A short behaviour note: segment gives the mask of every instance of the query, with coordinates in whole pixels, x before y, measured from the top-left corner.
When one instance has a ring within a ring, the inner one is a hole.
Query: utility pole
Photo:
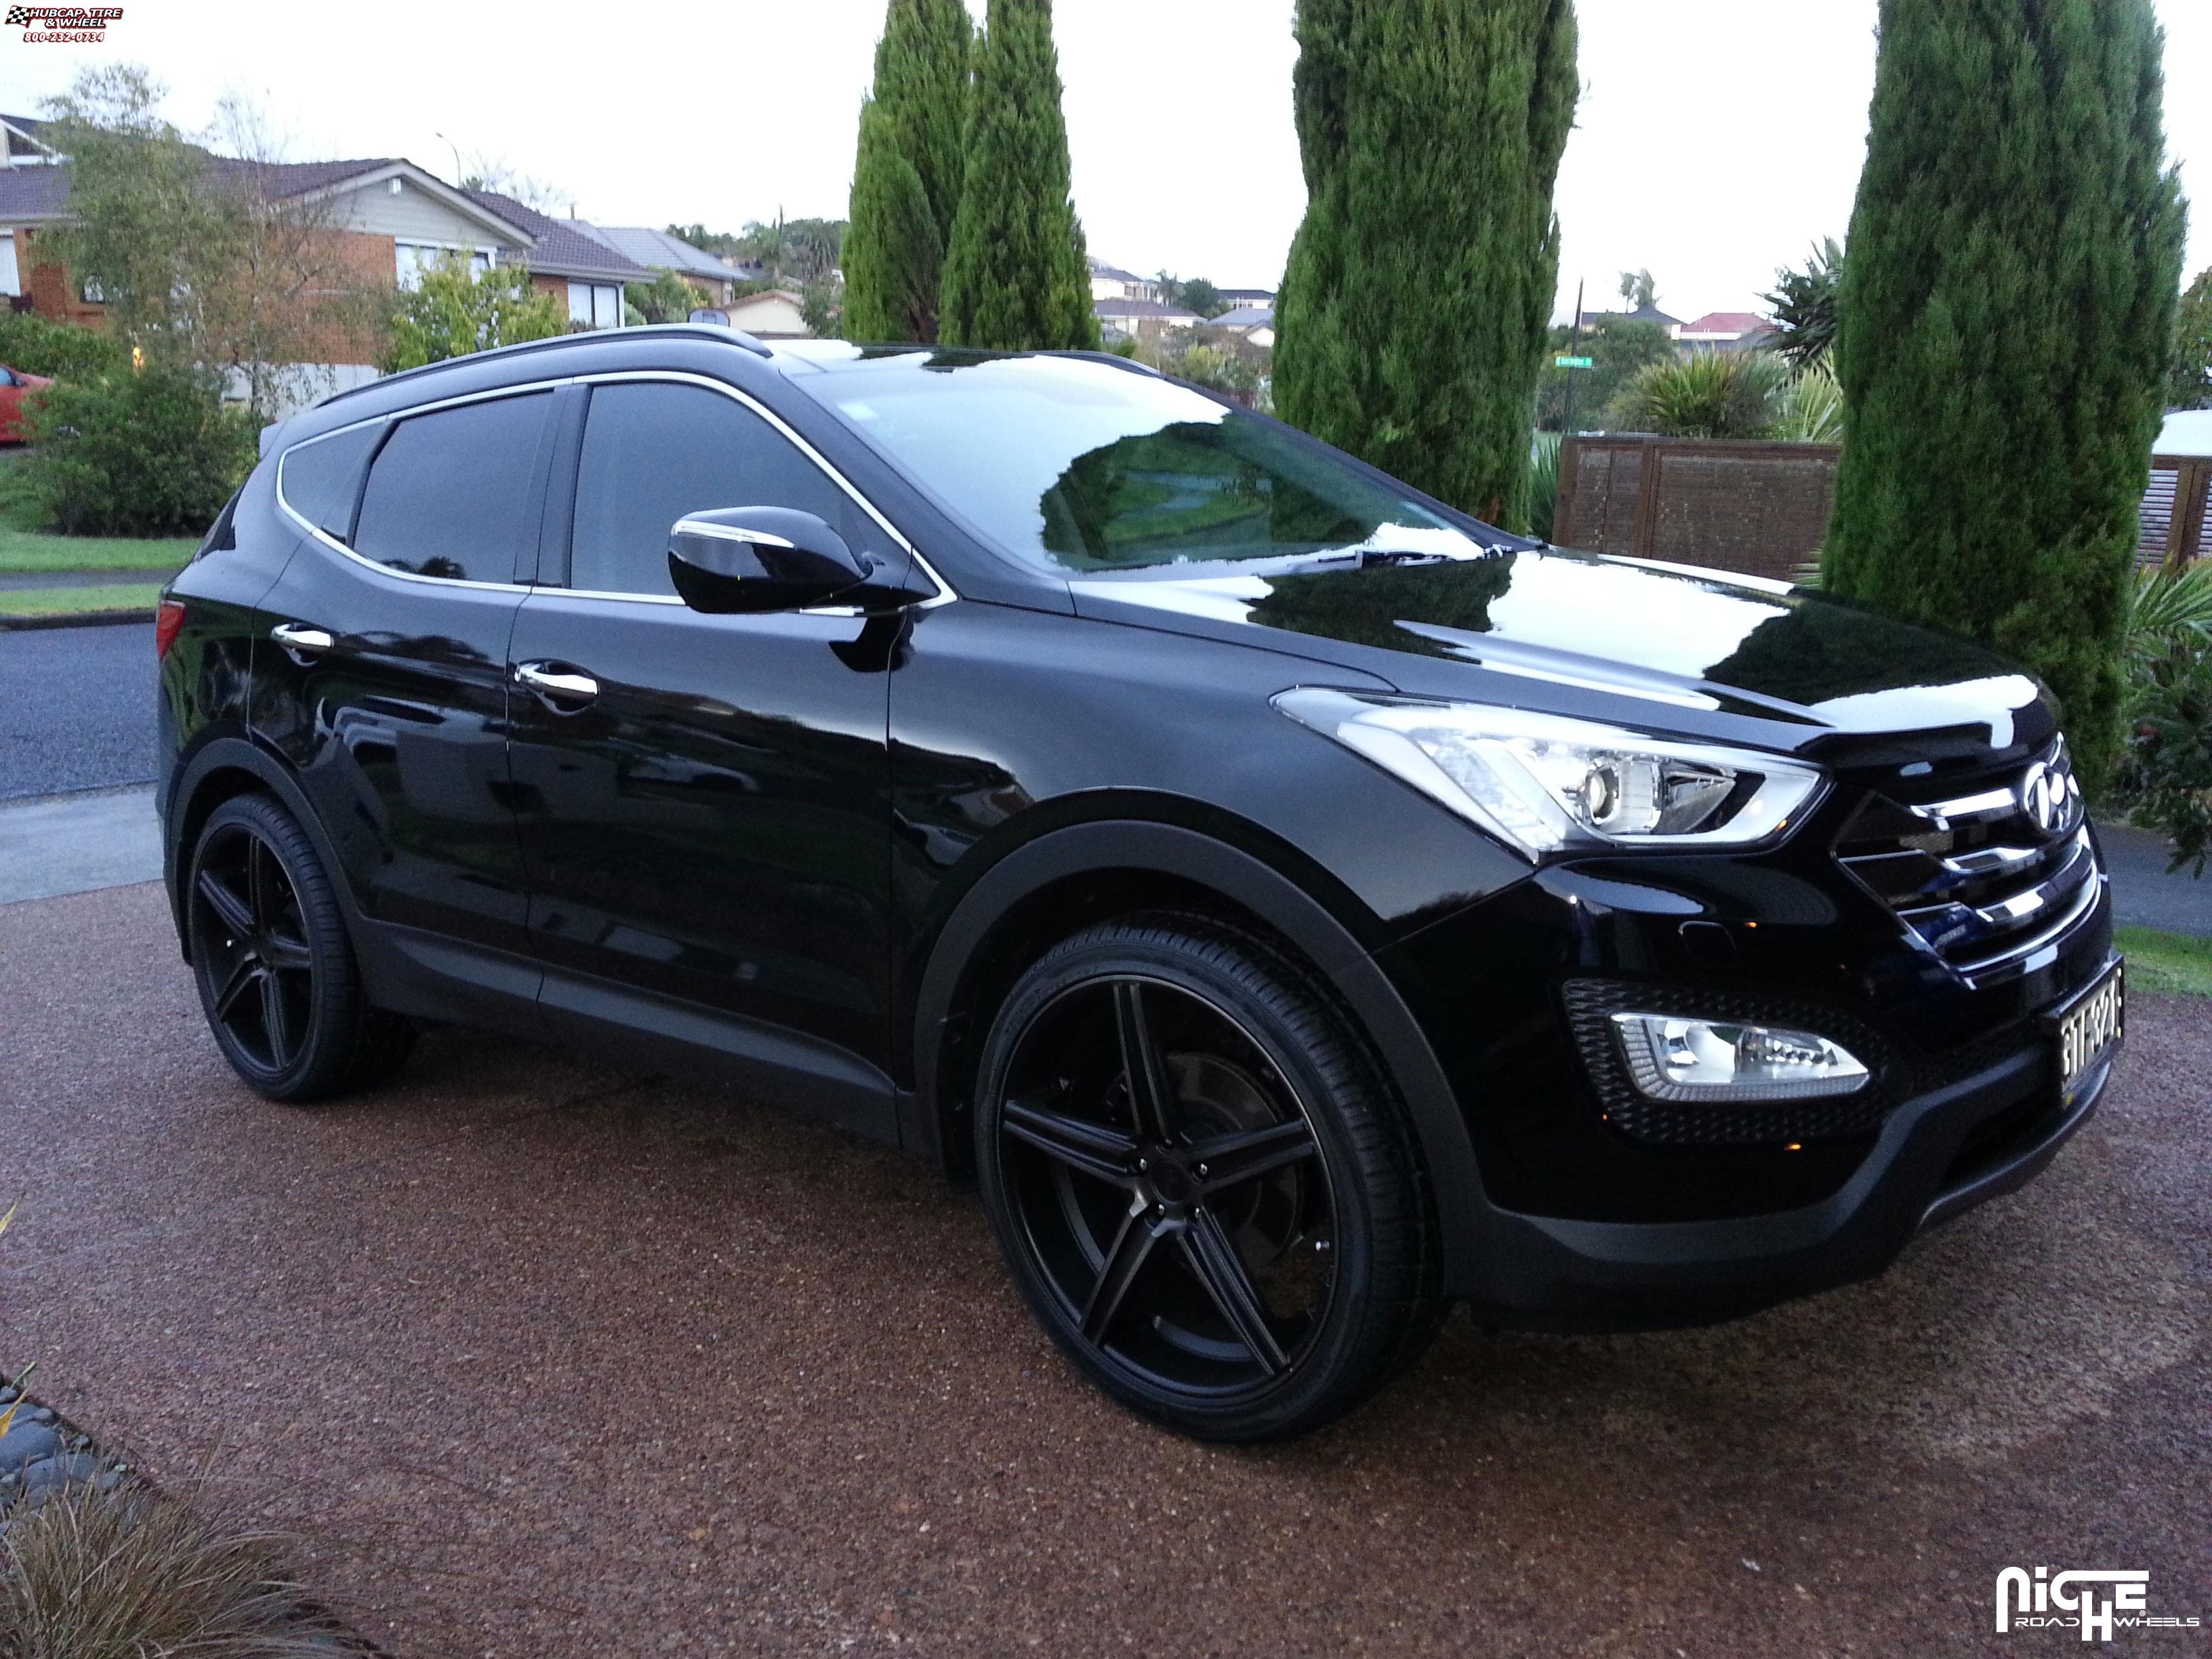
[[[1567,381],[1562,431],[1562,443],[1574,433],[1574,414],[1577,368],[1571,366],[1566,369]],[[1577,349],[1583,302],[1583,282],[1578,279],[1577,299],[1567,355],[1571,358],[1579,356]]]
[[[447,143],[453,152],[455,167],[453,183],[457,189],[461,186],[464,175],[458,146],[441,131],[433,135]]]

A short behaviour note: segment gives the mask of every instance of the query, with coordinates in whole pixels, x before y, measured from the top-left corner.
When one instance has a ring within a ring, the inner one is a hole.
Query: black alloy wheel
[[[1010,994],[986,1047],[979,1097],[978,1162],[988,1210],[1023,1291],[1047,1329],[1093,1379],[1136,1408],[1186,1431],[1215,1439],[1257,1439],[1301,1432],[1350,1408],[1426,1344],[1444,1306],[1435,1290],[1433,1227],[1402,1113],[1364,1060],[1344,1018],[1297,969],[1261,944],[1197,919],[1159,917],[1091,928],[1049,952]]]
[[[398,1067],[412,1045],[413,1030],[404,1021],[368,1006],[331,885],[303,830],[275,801],[250,794],[226,801],[211,814],[194,848],[185,897],[188,941],[204,1011],[218,1046],[244,1082],[270,1098],[295,1103],[316,1099],[379,1081]]]

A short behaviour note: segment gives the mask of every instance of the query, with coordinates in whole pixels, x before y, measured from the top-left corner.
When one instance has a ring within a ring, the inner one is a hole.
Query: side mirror
[[[802,511],[769,507],[738,507],[689,514],[672,526],[668,548],[669,570],[678,592],[690,609],[707,614],[767,613],[829,605],[866,581],[874,563],[855,555],[841,535],[820,517]]]

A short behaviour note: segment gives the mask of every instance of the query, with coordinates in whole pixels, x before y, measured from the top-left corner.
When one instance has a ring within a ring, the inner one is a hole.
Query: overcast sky
[[[449,178],[453,144],[551,183],[582,216],[615,224],[699,222],[733,230],[750,218],[844,214],[858,109],[884,9],[882,0],[721,0],[711,5],[494,7],[453,0],[429,8],[128,0],[104,47],[24,46],[16,30],[0,34],[0,109],[33,114],[88,61],[137,60],[169,86],[171,118],[198,129],[225,92],[257,100],[296,160],[400,155]],[[1560,316],[1586,276],[1594,308],[1611,299],[1623,268],[1651,269],[1663,307],[1679,316],[1754,307],[1778,263],[1799,261],[1816,237],[1844,234],[1863,155],[1874,56],[1874,0],[1579,0],[1583,94],[1556,198],[1564,229]],[[1092,253],[1138,270],[1206,276],[1222,286],[1274,286],[1304,203],[1289,100],[1294,47],[1286,0],[1059,0],[1056,21],[1078,204]],[[2167,32],[2168,149],[2206,206],[2192,216],[2189,270],[2212,261],[2212,3],[2155,0]]]

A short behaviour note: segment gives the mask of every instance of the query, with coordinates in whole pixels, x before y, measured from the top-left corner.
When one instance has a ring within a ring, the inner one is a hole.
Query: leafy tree
[[[1607,407],[1632,375],[1650,364],[1674,358],[1679,354],[1664,325],[1652,321],[1601,313],[1578,332],[1564,326],[1552,329],[1538,383],[1536,425],[1548,431],[1564,431],[1567,415],[1566,398],[1570,373],[1573,375],[1575,426],[1579,430],[1601,427]],[[1591,368],[1571,371],[1559,368],[1553,359],[1563,354],[1590,357]]]
[[[643,321],[652,324],[681,323],[688,319],[690,310],[710,303],[681,276],[671,269],[656,268],[651,283],[632,283],[623,285],[624,305],[635,308]]]
[[[800,290],[800,308],[805,323],[814,336],[820,338],[850,338],[845,322],[848,288],[829,277],[805,284]]]
[[[985,38],[978,50],[965,140],[964,178],[942,284],[939,337],[948,343],[1010,349],[1098,348],[1101,334],[1091,301],[1085,237],[1069,194],[1069,161],[1049,0],[989,0]]]
[[[2056,694],[2087,783],[2100,786],[2117,750],[2124,684],[2120,660],[2140,500],[2171,351],[2184,220],[2176,176],[2163,169],[2161,40],[2148,0],[2057,0],[2031,8],[1960,6],[1953,0],[1883,0],[1869,151],[1850,230],[1835,355],[1845,397],[1844,446],[1822,573],[1831,592],[1971,635],[2036,670]]]
[[[1723,352],[1703,350],[1684,356],[1674,354],[1646,367],[1628,381],[1614,403],[1610,417],[1620,428],[1677,437],[1704,439],[1759,439],[1772,435],[1785,406],[1791,383],[1786,366],[1778,358],[1761,351]]]
[[[2212,266],[2199,273],[2183,295],[2177,311],[2174,348],[2166,396],[2168,407],[2178,409],[2212,408]]]
[[[1843,270],[1843,252],[1832,237],[1815,248],[1802,270],[1778,268],[1776,289],[1761,296],[1769,307],[1773,335],[1771,347],[1799,370],[1826,361],[1832,347],[1837,328],[1838,297]]]
[[[844,257],[847,326],[860,339],[935,342],[944,257],[957,216],[963,163],[963,140],[972,29],[962,0],[892,0],[876,55],[872,96],[863,105]]]
[[[1495,521],[1523,520],[1533,401],[1559,263],[1552,190],[1577,94],[1572,0],[1301,0],[1293,98],[1310,204],[1291,251],[1279,309],[1275,404],[1284,417],[1441,497]]]
[[[1210,280],[1200,276],[1183,280],[1162,269],[1156,278],[1163,302],[1190,310],[1202,318],[1212,319],[1234,307]]]
[[[1656,283],[1649,269],[1620,272],[1618,290],[1623,301],[1631,311],[1656,306]]]
[[[390,345],[379,366],[388,373],[566,331],[566,309],[550,296],[532,290],[526,269],[518,265],[500,265],[478,275],[459,256],[448,255],[422,272],[417,288],[399,293]]]

